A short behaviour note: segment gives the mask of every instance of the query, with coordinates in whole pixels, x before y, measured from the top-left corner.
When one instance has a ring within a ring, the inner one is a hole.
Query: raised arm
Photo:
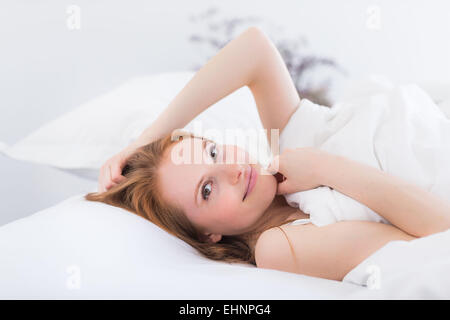
[[[307,190],[320,185],[326,185],[364,204],[391,222],[395,226],[367,221],[342,221],[322,227],[318,227],[312,224],[301,226],[293,225],[283,226],[284,233],[277,228],[267,230],[261,234],[255,246],[255,258],[258,267],[298,273],[340,281],[348,272],[371,254],[389,242],[396,240],[410,240],[450,229],[450,204],[427,191],[403,180],[370,166],[338,155],[330,154],[314,148],[286,149],[281,156],[280,167],[283,173],[287,175],[287,180],[279,184],[282,194]]]
[[[175,129],[182,128],[199,114],[220,100],[241,87],[248,86],[254,97],[262,124],[267,131],[269,145],[271,144],[270,135],[271,129],[283,129],[298,105],[300,99],[284,63],[276,48],[260,29],[252,26],[231,41],[203,66],[174,98],[153,123],[132,143],[123,150],[106,161],[100,169],[99,182],[99,191],[104,191],[126,179],[121,173],[128,157],[138,148],[169,134]]]
[[[270,129],[278,129],[282,130],[299,103],[300,99],[286,67],[278,51],[265,34],[258,27],[250,27],[236,38],[231,41],[202,67],[176,96],[154,122],[140,136],[135,142],[136,146],[144,145],[170,133],[175,129],[183,127],[198,115],[215,103],[241,87],[248,86],[254,97],[263,126],[270,134]]]

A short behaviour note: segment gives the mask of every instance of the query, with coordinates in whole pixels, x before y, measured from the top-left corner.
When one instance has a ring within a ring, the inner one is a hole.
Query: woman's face
[[[182,138],[184,139],[170,146],[166,152],[159,171],[161,194],[166,201],[183,209],[190,221],[195,225],[214,242],[219,241],[222,235],[230,235],[241,234],[247,231],[255,224],[272,202],[276,194],[277,184],[276,178],[270,174],[259,165],[254,163],[246,150],[232,145],[218,145],[213,142],[199,138]],[[250,193],[246,195],[251,170],[251,166],[254,170],[255,184]]]

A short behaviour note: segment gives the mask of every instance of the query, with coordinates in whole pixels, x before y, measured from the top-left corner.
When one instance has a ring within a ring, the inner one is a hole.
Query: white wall
[[[330,0],[308,1],[240,1],[236,0],[220,1],[203,0],[177,1],[155,1],[133,0],[122,1],[88,0],[61,1],[55,0],[28,1],[20,0],[2,0],[0,6],[0,141],[11,144],[46,122],[134,76],[164,71],[187,69],[202,62],[208,52],[200,49],[187,40],[194,31],[202,31],[200,26],[189,21],[189,16],[203,12],[212,6],[220,8],[219,16],[224,18],[254,16],[264,19],[262,26],[271,37],[279,37],[282,30],[286,36],[304,35],[309,40],[309,51],[333,58],[353,76],[357,77],[372,73],[386,74],[396,81],[411,82],[450,81],[450,2],[443,0],[414,0],[378,1],[356,0],[334,1]],[[0,156],[0,174],[4,182],[0,188],[0,224],[24,216],[62,200],[69,195],[82,192],[96,185],[92,182],[84,181],[53,169],[10,160]],[[68,5],[78,5],[81,10],[81,30],[69,30],[66,25]],[[277,31],[274,26],[285,28]]]

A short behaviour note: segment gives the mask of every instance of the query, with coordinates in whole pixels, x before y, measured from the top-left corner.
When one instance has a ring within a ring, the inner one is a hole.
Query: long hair
[[[200,252],[204,256],[210,259],[231,262],[249,263],[255,265],[254,240],[265,230],[294,220],[286,220],[288,216],[298,209],[286,210],[287,204],[283,196],[276,196],[273,202],[257,222],[251,232],[238,235],[223,235],[221,240],[215,243],[211,241],[192,224],[181,209],[165,201],[158,190],[158,170],[166,150],[172,145],[184,137],[200,138],[186,131],[177,130],[171,134],[139,148],[129,157],[122,173],[127,178],[103,193],[89,193],[85,196],[85,200],[101,202],[127,210],[148,220],[164,230],[184,241]]]

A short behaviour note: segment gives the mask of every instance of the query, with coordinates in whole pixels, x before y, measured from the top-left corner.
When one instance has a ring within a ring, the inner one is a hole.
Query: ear
[[[208,241],[211,242],[216,243],[222,239],[222,235],[218,234],[207,234],[205,235]]]

